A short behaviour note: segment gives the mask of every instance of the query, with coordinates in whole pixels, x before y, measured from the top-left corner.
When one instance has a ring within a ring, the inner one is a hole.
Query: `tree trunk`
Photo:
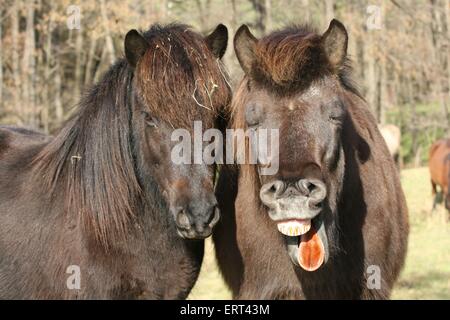
[[[255,24],[254,25],[259,34],[260,35],[264,34],[266,30],[266,27],[267,13],[265,0],[250,0],[257,15],[256,16]]]
[[[85,70],[84,86],[90,85],[92,81],[93,72],[92,67],[93,69],[93,64],[96,52],[96,48],[97,40],[96,38],[92,37],[90,41],[90,45],[86,63]]]
[[[232,21],[232,26],[233,30],[237,30],[238,12],[236,5],[236,0],[231,0],[232,14],[231,23]]]
[[[14,107],[14,113],[18,116],[19,120],[19,124],[23,123],[22,119],[23,111],[22,104],[20,100],[20,75],[19,52],[19,42],[18,44],[19,36],[19,11],[20,1],[16,1],[12,3],[11,14],[11,23],[12,53],[12,67],[13,81],[14,83],[12,91],[13,91]]]
[[[0,8],[0,114],[2,114],[3,110],[3,59],[2,55],[3,51],[2,44],[2,29],[3,17],[2,19],[3,14],[3,10],[4,9]]]
[[[50,14],[48,20],[46,33],[45,56],[45,72],[44,76],[45,82],[44,86],[42,118],[42,123],[45,133],[50,133],[50,108],[53,104],[53,99],[51,99],[53,81],[52,81],[51,77],[53,61],[53,57],[52,50],[53,50],[52,43],[52,37],[54,26],[53,16],[54,15]],[[52,3],[50,11],[54,9],[54,5]]]
[[[75,81],[74,99],[78,102],[80,95],[82,82],[81,80],[82,74],[83,58],[82,60],[83,44],[83,40],[82,29],[80,25],[80,29],[76,30],[77,33],[76,38],[75,50],[76,50],[75,76],[74,82]]]
[[[376,113],[378,123],[385,124],[386,121],[385,116],[386,101],[385,90],[385,74],[384,63],[381,61],[379,61],[377,67],[377,74],[376,97],[376,105],[377,115]]]
[[[325,0],[325,14],[326,20],[327,20],[325,24],[327,24],[335,17],[334,6],[334,0]]]
[[[62,85],[61,76],[61,68],[59,60],[59,57],[58,57],[55,68],[54,88],[55,102],[55,113],[58,127],[63,123],[64,119],[64,112],[61,97],[61,83]]]
[[[23,100],[27,107],[27,119],[28,125],[34,128],[38,127],[36,116],[35,91],[35,79],[36,75],[35,68],[35,47],[34,18],[35,0],[28,0],[26,3],[26,28],[24,48],[22,64],[22,88]]]
[[[211,2],[210,0],[207,0],[203,2],[202,0],[196,0],[196,5],[198,13],[198,18],[200,25],[200,29],[203,33],[204,32],[208,29],[209,25],[210,8]]]
[[[272,1],[270,0],[265,0],[266,14],[266,30],[272,30],[273,26],[272,15]]]
[[[386,70],[387,56],[388,54],[386,48],[383,46],[378,45],[377,51],[381,53],[379,58],[378,65],[379,70],[378,75],[378,101],[379,117],[378,119],[379,123],[386,124],[386,109],[388,105],[387,88],[387,68]],[[378,32],[377,35],[378,40],[377,43],[385,43],[385,41],[388,41],[384,33]],[[385,6],[383,2],[381,5],[381,16],[384,17],[385,13]]]
[[[409,79],[408,84],[408,90],[409,98],[411,109],[411,120],[410,127],[412,138],[412,147],[413,163],[414,167],[418,167],[420,163],[419,164],[420,154],[420,150],[418,138],[418,120],[417,116],[416,103],[414,93],[414,84],[413,79]]]
[[[107,11],[106,7],[105,0],[100,0],[100,6],[102,21],[103,27],[106,34],[105,38],[106,46],[106,47],[108,51],[109,59],[110,64],[113,64],[115,61],[115,52],[112,38],[109,27],[108,20]]]
[[[444,3],[445,11],[445,21],[444,19],[446,34],[447,34],[446,41],[446,48],[447,46],[446,55],[447,64],[446,62],[447,73],[447,101],[450,101],[450,5]]]
[[[103,47],[102,50],[100,61],[94,73],[94,77],[93,81],[94,83],[98,81],[99,81],[101,75],[104,70],[105,67],[102,66],[108,63],[104,63],[105,59],[108,49],[105,47]]]
[[[434,65],[436,66],[435,79],[438,98],[446,123],[447,128],[450,128],[450,115],[448,109],[448,103],[449,93],[446,88],[448,81],[447,77],[449,73],[445,71],[446,65],[448,61],[449,49],[447,44],[443,41],[442,36],[444,33],[445,22],[443,21],[446,17],[446,14],[440,14],[441,9],[438,0],[430,0],[431,20],[431,25],[430,23],[434,56]],[[448,2],[444,1],[443,6],[448,6]],[[449,129],[447,129],[447,134],[449,133]]]
[[[365,67],[364,68],[365,91],[365,96],[370,108],[375,115],[377,115],[376,93],[377,89],[376,72],[376,61],[374,55],[374,42],[370,40],[372,40],[372,35],[369,30],[367,36],[367,41],[362,41],[363,48],[364,62]]]
[[[301,3],[302,11],[301,11],[303,14],[303,18],[306,24],[307,23],[311,23],[311,16],[310,9],[309,0],[302,0]]]

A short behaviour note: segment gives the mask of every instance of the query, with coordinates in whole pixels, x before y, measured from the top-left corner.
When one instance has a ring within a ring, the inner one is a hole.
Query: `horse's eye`
[[[245,113],[245,119],[249,127],[255,127],[259,124],[261,115],[261,108],[258,104],[254,103],[250,103],[246,108]]]
[[[334,123],[338,123],[338,124],[342,123],[345,117],[345,114],[343,109],[340,103],[338,103],[336,104],[329,109],[331,109],[329,115],[329,120]]]
[[[250,93],[251,89],[251,83],[249,79],[247,82],[247,89]]]
[[[151,116],[148,112],[143,111],[142,113],[145,121],[148,126],[151,127],[157,127],[157,122],[155,118]]]
[[[330,114],[329,119],[334,122],[340,122],[338,123],[342,122],[343,118],[342,115],[331,115]]]

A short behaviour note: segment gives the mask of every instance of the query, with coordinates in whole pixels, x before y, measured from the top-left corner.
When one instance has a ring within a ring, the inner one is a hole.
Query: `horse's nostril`
[[[301,179],[303,180],[298,181],[297,186],[299,191],[305,196],[312,199],[316,202],[316,204],[323,200],[326,196],[326,187],[325,185],[322,181],[313,179],[314,180],[305,179]]]
[[[312,209],[322,209],[323,202],[321,201],[324,199],[320,200],[316,200],[318,201],[312,199],[308,202],[308,206]]]
[[[311,193],[317,188],[315,184],[311,183],[308,182],[307,188],[309,193]]]
[[[191,226],[190,221],[188,215],[185,210],[186,209],[180,208],[177,213],[176,215],[176,219],[177,225],[181,227],[186,229],[190,229]]]
[[[277,195],[284,191],[285,185],[283,181],[277,180],[278,181],[274,181],[271,185],[269,189],[268,187],[268,192]]]

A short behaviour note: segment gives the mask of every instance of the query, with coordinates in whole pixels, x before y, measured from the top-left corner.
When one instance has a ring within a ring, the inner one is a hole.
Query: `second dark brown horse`
[[[231,128],[256,130],[273,129],[279,131],[279,171],[273,175],[262,175],[263,164],[245,164],[223,167],[216,192],[222,213],[222,219],[213,235],[220,269],[235,298],[248,299],[387,299],[405,261],[408,232],[408,218],[406,205],[397,170],[370,111],[350,80],[346,54],[348,37],[345,27],[334,19],[325,33],[320,35],[308,27],[290,27],[257,40],[244,25],[238,30],[234,40],[235,51],[245,75],[235,94],[232,105]]]

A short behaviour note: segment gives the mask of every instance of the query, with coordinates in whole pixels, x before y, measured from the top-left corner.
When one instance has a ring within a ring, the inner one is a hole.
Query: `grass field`
[[[450,299],[450,223],[447,219],[447,214],[441,204],[431,215],[432,200],[428,168],[406,169],[401,173],[402,183],[408,204],[411,226],[407,259],[405,267],[395,288],[392,297],[394,299]],[[199,279],[188,299],[230,299],[231,296],[222,279],[216,265],[212,243],[207,240],[205,258]]]

